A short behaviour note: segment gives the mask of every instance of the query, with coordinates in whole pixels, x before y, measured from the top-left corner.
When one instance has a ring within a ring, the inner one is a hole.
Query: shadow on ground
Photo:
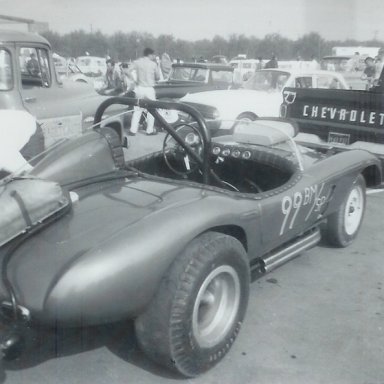
[[[79,354],[83,352],[105,347],[114,354],[123,360],[155,375],[176,380],[181,377],[150,361],[138,347],[134,331],[134,326],[132,321],[128,321],[100,326],[80,328],[62,328],[58,329],[48,328],[33,328],[28,336],[26,349],[22,356],[16,360],[12,361],[3,361],[0,371],[0,383],[6,382],[6,372],[12,370],[22,370],[39,365],[49,360]]]

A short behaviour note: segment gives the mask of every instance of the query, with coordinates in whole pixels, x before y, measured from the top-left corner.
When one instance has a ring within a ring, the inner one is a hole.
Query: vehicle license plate
[[[42,128],[45,138],[45,145],[49,146],[56,141],[63,138],[67,138],[72,137],[78,135],[82,133],[82,115],[81,114],[77,115],[74,115],[57,118],[51,118],[40,120],[39,123],[41,124]]]
[[[350,141],[350,136],[349,134],[345,134],[333,132],[329,132],[328,137],[328,143],[330,144],[349,145]]]

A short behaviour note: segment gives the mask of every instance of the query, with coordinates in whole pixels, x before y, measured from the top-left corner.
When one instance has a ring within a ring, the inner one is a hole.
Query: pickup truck
[[[91,126],[96,109],[106,97],[98,94],[91,85],[72,82],[62,82],[55,70],[51,46],[45,38],[36,34],[17,31],[0,30],[0,109],[10,109],[27,111],[37,119],[38,127],[25,156],[27,159],[59,139],[80,134]],[[117,130],[122,137],[124,118],[110,118],[107,124]]]
[[[367,150],[375,154],[384,162],[384,75],[382,71],[378,85],[368,90],[311,89],[285,88],[283,92],[283,103],[280,110],[280,116],[286,118],[294,120],[297,124],[300,132],[298,136],[298,140],[316,147],[333,148],[337,150],[345,150],[358,148]]]
[[[240,86],[234,80],[234,69],[229,65],[203,62],[201,63],[176,63],[172,64],[172,68],[169,76],[167,80],[161,81],[155,85],[156,99],[170,99],[174,100],[179,99],[189,93],[193,93],[221,89],[228,89]]]

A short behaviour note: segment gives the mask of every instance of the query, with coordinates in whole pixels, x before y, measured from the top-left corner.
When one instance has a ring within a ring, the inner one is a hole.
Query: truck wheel
[[[330,244],[339,247],[345,247],[351,244],[358,234],[364,216],[366,204],[366,186],[364,177],[360,174],[354,182],[351,188],[339,210],[328,217],[327,224],[325,230],[325,237]]]
[[[146,311],[135,322],[136,334],[140,348],[154,361],[188,377],[194,377],[211,368],[221,360],[231,347],[240,329],[245,314],[248,301],[250,276],[248,259],[245,250],[239,241],[230,236],[214,232],[207,232],[192,241],[175,260],[161,283],[156,296]]]

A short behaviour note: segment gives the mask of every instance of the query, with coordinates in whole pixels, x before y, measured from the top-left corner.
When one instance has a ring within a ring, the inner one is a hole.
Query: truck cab
[[[48,41],[43,37],[33,33],[0,30],[0,109],[8,109],[25,110],[35,117],[46,147],[61,138],[78,135],[91,125],[96,110],[105,97],[98,94],[91,85],[72,82],[62,82],[55,70],[51,47]],[[123,120],[117,120],[107,123],[122,132]]]

